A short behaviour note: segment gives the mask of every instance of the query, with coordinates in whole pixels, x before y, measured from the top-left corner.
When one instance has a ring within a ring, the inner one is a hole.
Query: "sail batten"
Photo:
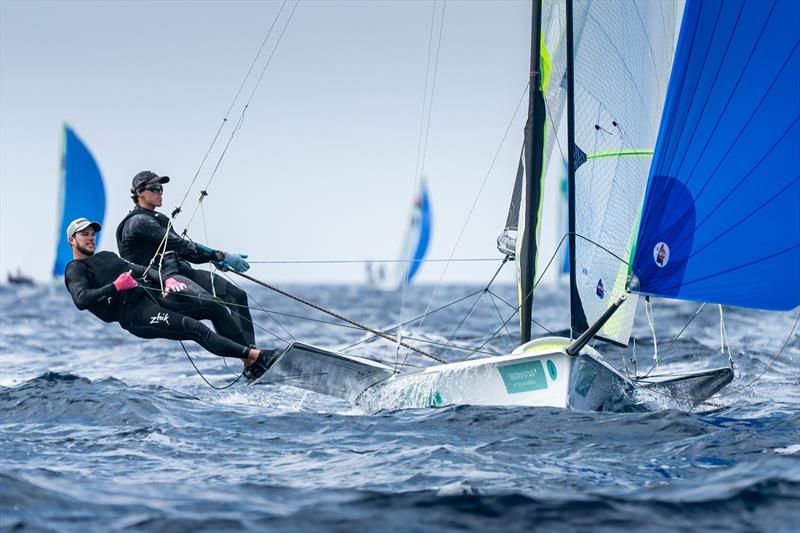
[[[800,83],[800,5],[790,0],[766,2],[721,1],[688,2],[644,206],[631,268],[631,288],[644,294],[764,309],[787,310],[800,304],[800,211],[796,205],[800,194],[800,164],[796,158],[800,140],[800,101],[795,94]]]

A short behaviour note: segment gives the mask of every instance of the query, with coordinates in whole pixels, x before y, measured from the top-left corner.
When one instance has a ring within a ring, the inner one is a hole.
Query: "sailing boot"
[[[282,350],[275,349],[273,350],[261,350],[258,357],[255,362],[245,368],[243,372],[244,377],[251,383],[261,377],[277,360]]]

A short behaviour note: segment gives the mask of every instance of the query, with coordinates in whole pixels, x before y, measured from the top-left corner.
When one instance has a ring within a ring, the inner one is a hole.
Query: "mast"
[[[587,321],[581,304],[576,281],[576,216],[575,193],[576,189],[575,180],[576,162],[574,96],[574,59],[573,26],[573,0],[566,0],[566,45],[567,103],[567,140],[568,204],[568,242],[571,328],[571,336],[578,336],[587,329]]]
[[[541,28],[541,0],[532,0],[532,20],[528,117],[526,122],[524,156],[527,177],[524,194],[526,204],[524,230],[522,237],[523,241],[520,250],[520,281],[521,303],[520,309],[521,343],[527,343],[531,338],[532,296],[537,255],[536,226],[539,211],[544,142],[544,97],[541,86],[540,60]]]

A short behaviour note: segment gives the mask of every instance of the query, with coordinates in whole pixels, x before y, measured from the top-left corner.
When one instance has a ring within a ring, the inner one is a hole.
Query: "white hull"
[[[563,351],[570,339],[549,337],[536,340],[519,347],[511,354],[434,366],[418,372],[396,374],[371,386],[358,396],[355,403],[367,410],[416,408],[458,404],[512,406],[542,406],[596,410],[624,410],[627,396],[626,391],[632,387],[630,381],[605,362],[595,350],[588,348],[578,357],[569,356]]]
[[[604,361],[599,353],[588,347],[578,356],[569,356],[563,351],[570,339],[548,336],[520,346],[511,354],[433,366],[417,372],[397,373],[390,366],[356,356],[341,354],[298,343],[291,345],[270,370],[256,384],[281,383],[341,398],[370,411],[389,409],[419,408],[458,404],[510,406],[544,406],[585,410],[618,411],[637,409],[632,393],[634,386],[630,380]]]

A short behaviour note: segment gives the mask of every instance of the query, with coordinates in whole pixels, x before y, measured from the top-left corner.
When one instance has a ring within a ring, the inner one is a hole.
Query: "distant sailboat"
[[[105,190],[101,173],[93,156],[86,146],[71,128],[65,124],[61,163],[61,171],[59,191],[60,220],[58,232],[56,236],[56,255],[52,272],[53,277],[63,276],[66,265],[72,260],[72,252],[65,235],[69,223],[76,218],[84,217],[103,224],[106,206]],[[98,236],[97,243],[99,247],[100,237]]]
[[[403,241],[402,249],[397,262],[392,264],[387,275],[387,270],[382,263],[367,263],[367,274],[370,285],[383,290],[396,290],[402,287],[404,283],[410,284],[420,270],[430,244],[432,225],[432,217],[430,201],[426,180],[422,178],[415,196],[410,219]]]
[[[25,285],[27,286],[35,284],[34,280],[30,277],[26,275],[18,268],[15,273],[8,272],[7,277],[8,283],[12,285]]]

